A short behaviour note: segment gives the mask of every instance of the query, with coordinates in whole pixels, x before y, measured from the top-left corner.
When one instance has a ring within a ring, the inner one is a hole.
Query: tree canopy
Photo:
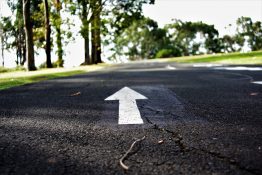
[[[46,53],[46,67],[62,67],[64,63],[65,45],[70,42],[76,37],[76,33],[70,31],[70,27],[75,22],[70,18],[77,16],[81,23],[80,27],[78,31],[84,41],[83,48],[86,52],[83,56],[83,64],[96,64],[102,62],[102,58],[103,48],[108,48],[111,54],[105,59],[114,59],[123,58],[131,60],[194,55],[241,51],[247,45],[253,51],[262,49],[262,28],[261,21],[253,21],[248,17],[239,17],[236,22],[237,27],[235,35],[231,35],[220,36],[218,31],[212,24],[208,24],[201,22],[183,21],[176,19],[171,23],[166,25],[162,28],[158,26],[157,22],[143,15],[143,4],[154,4],[154,0],[132,0],[130,1],[122,0],[19,0],[15,1],[7,0],[7,2],[14,15],[1,17],[0,25],[1,37],[1,49],[3,59],[5,50],[15,50],[17,57],[15,58],[16,64],[22,66],[27,62],[27,70],[35,70],[34,59],[35,52],[41,49],[45,49]],[[56,58],[51,58],[51,52],[55,52],[57,56]]]

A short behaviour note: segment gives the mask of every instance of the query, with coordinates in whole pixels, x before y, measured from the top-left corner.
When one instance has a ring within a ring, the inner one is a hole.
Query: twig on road
[[[127,170],[130,168],[123,163],[124,160],[127,156],[132,150],[134,146],[137,142],[140,142],[144,140],[145,138],[145,136],[141,137],[143,138],[137,139],[136,139],[132,144],[128,150],[120,160],[120,164],[123,169]]]
[[[81,93],[82,92],[77,92],[75,93],[74,93],[70,95],[71,97],[80,95]]]

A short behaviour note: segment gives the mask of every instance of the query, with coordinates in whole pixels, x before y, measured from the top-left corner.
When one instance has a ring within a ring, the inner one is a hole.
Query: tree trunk
[[[84,39],[84,43],[85,53],[85,64],[89,65],[90,64],[91,64],[90,56],[89,53],[90,55],[89,50],[89,24],[87,24],[86,29],[87,35]]]
[[[4,66],[4,38],[5,37],[1,36],[1,49],[2,63],[3,68]]]
[[[62,6],[60,0],[56,0],[56,11],[57,15],[56,24],[54,25],[56,30],[56,42],[58,50],[57,52],[58,56],[58,67],[63,67],[63,49],[61,33],[61,16],[60,12],[62,8]]]
[[[97,15],[97,21],[95,22],[97,22],[96,26],[97,24],[96,33],[96,47],[97,53],[96,51],[97,57],[96,55],[97,63],[102,63],[101,56],[101,35],[100,37],[101,31],[101,19],[100,15],[102,10],[101,8],[103,7],[99,8],[99,11]],[[101,4],[101,0],[99,0],[99,6],[103,5]]]
[[[96,24],[95,19],[96,21],[95,17],[95,15],[93,19],[92,18],[91,27],[91,45],[92,49],[91,54],[92,63],[95,64],[97,59],[96,56],[97,56],[96,43],[96,38],[95,29],[96,25],[94,24]]]
[[[33,36],[33,32],[32,25],[30,17],[30,0],[23,0],[23,13],[24,23],[26,39],[26,52],[27,66],[27,70],[29,71],[36,70],[34,58],[34,49]]]
[[[102,9],[102,5],[101,0],[98,0],[98,5],[97,12],[98,10],[96,17],[96,28],[95,32],[96,36],[96,63],[102,63],[101,56],[101,36],[100,38],[101,30],[101,17],[100,17]]]
[[[96,0],[98,1],[95,1],[92,7],[93,13],[92,25],[92,29],[91,33],[92,37],[91,44],[92,42],[92,55],[93,63],[97,64],[102,62],[101,59],[101,40],[100,35],[101,29],[100,31],[101,25],[101,20],[100,16],[102,8],[102,5],[101,0]]]
[[[26,44],[25,44],[22,49],[23,54],[22,52],[22,58],[21,65],[23,66],[25,64],[26,60]]]
[[[50,36],[51,34],[51,30],[49,16],[49,9],[48,0],[44,0],[45,14],[45,37],[46,43],[45,47],[46,57],[46,64],[47,68],[52,68],[51,55],[51,40]]]
[[[82,0],[82,14],[81,19],[82,23],[81,34],[84,39],[84,44],[85,56],[85,60],[83,64],[87,65],[88,64],[92,64],[92,61],[90,60],[89,49],[89,21],[86,19],[88,18],[87,5],[88,4],[87,0]]]

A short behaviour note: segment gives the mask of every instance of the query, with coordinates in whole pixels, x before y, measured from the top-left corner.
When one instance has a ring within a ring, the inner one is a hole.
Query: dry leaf
[[[165,140],[160,140],[159,139],[158,144],[162,144],[164,141]]]
[[[81,94],[81,92],[77,92],[70,95],[72,97],[73,96],[77,96]]]
[[[260,93],[255,92],[254,93],[250,93],[251,96],[256,96]]]

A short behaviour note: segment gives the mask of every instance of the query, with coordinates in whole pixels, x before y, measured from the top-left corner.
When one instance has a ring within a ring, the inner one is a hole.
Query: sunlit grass
[[[93,71],[101,69],[107,66],[109,66],[105,64],[98,64],[100,65],[84,66],[73,68],[61,68],[43,69],[35,71],[30,72],[24,71],[14,71],[2,73],[0,73],[0,90],[12,87],[26,84],[40,81],[45,80],[62,77],[70,76],[79,74]]]
[[[195,56],[181,57],[171,58],[167,60],[171,62],[186,63],[210,63],[227,64],[246,65],[250,65],[254,64],[258,65],[262,65],[262,51],[255,51],[257,52],[241,53],[237,53],[223,54],[209,55]]]

